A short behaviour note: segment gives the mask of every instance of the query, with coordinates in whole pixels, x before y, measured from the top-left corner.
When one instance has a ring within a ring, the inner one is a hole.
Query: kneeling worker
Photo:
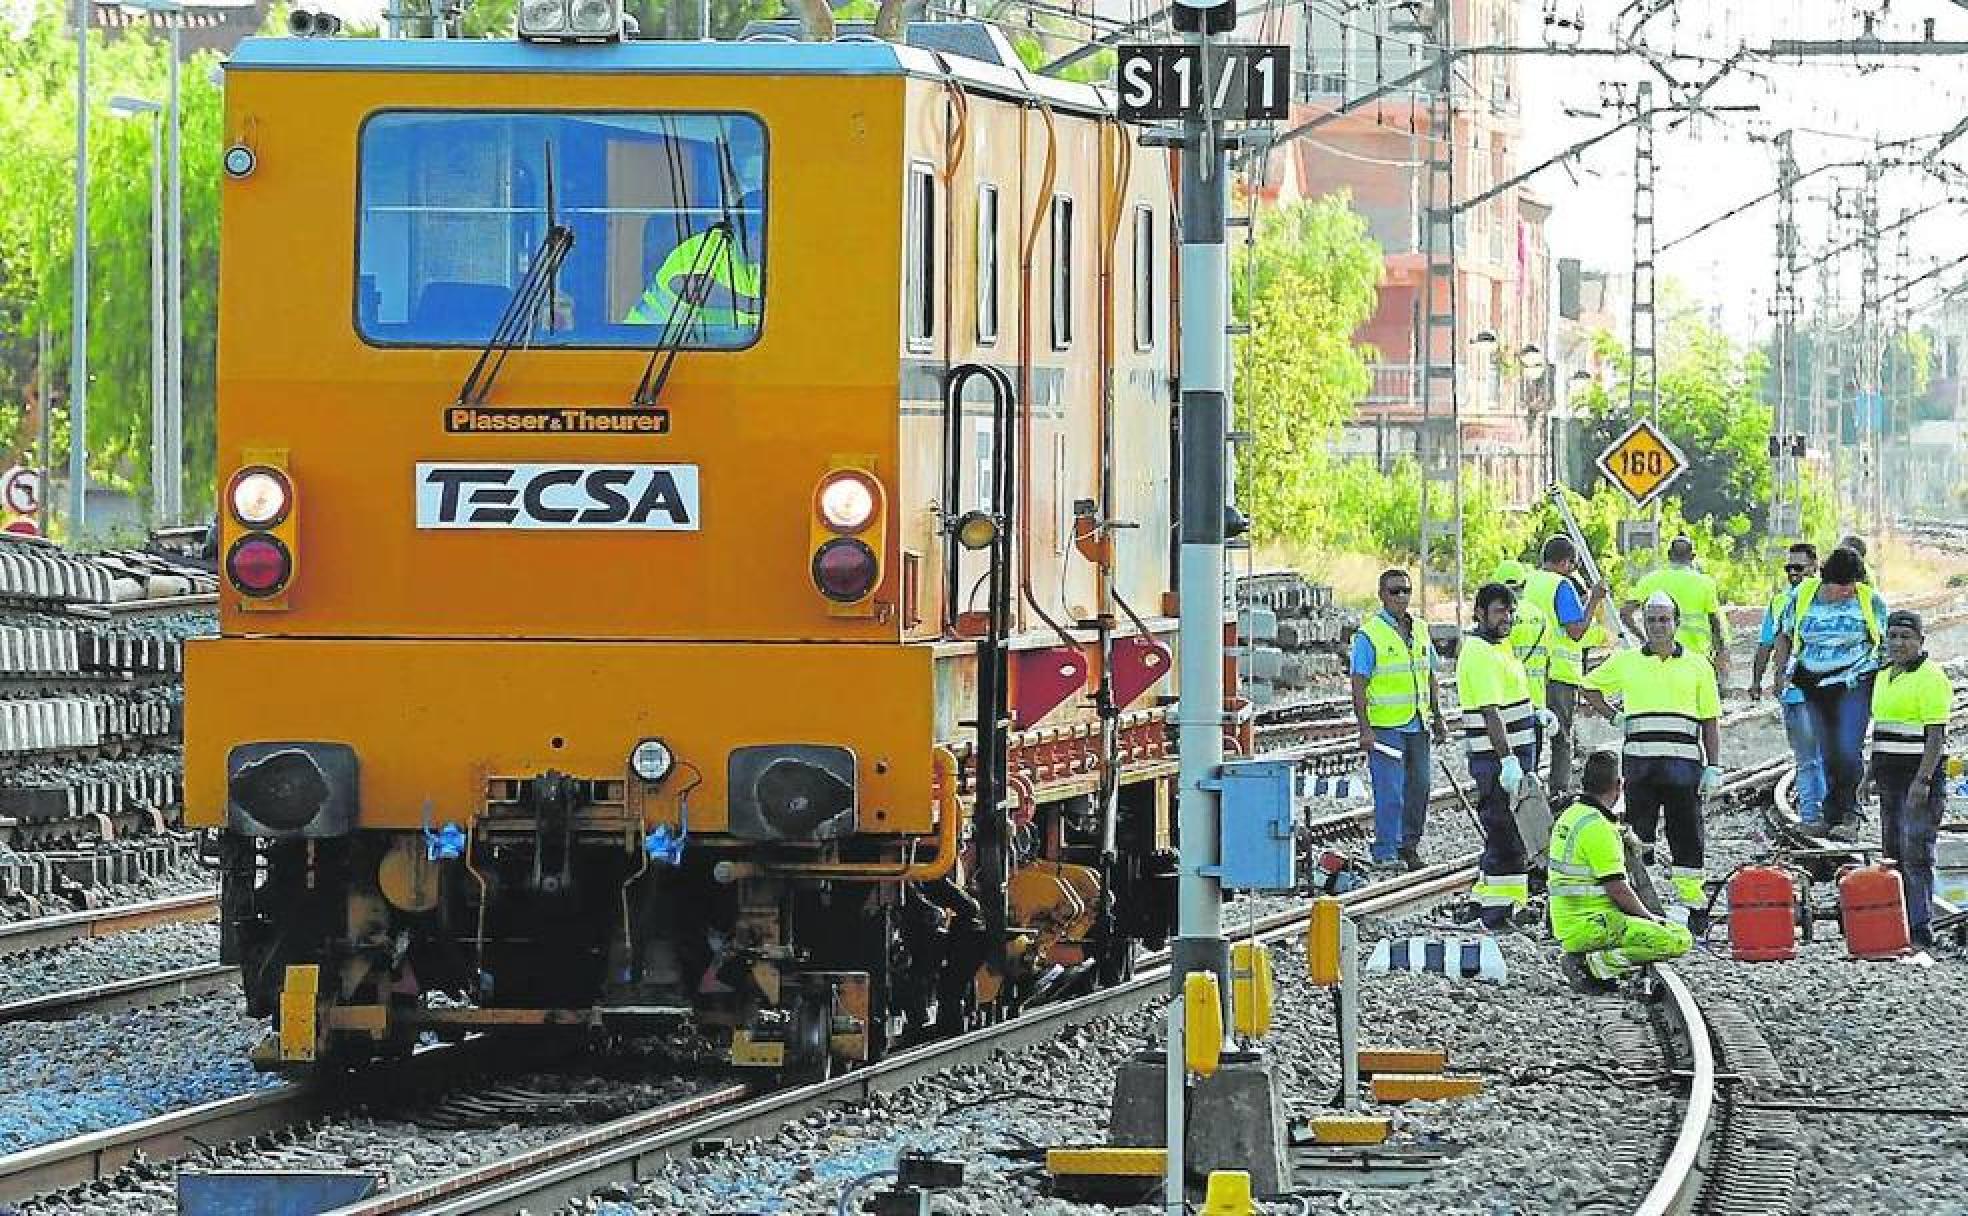
[[[1583,795],[1557,818],[1551,840],[1548,896],[1552,931],[1565,953],[1562,966],[1568,980],[1580,989],[1611,989],[1618,979],[1647,963],[1680,957],[1693,946],[1690,932],[1648,910],[1627,878],[1621,831],[1613,811],[1623,792],[1619,758],[1607,749],[1588,755],[1582,770]]]
[[[1483,839],[1478,878],[1471,891],[1483,926],[1493,930],[1508,928],[1515,910],[1529,899],[1528,855],[1513,812],[1513,798],[1525,775],[1537,768],[1537,719],[1528,679],[1510,644],[1516,597],[1500,583],[1481,586],[1475,598],[1476,629],[1462,637],[1457,666],[1463,733],[1470,777],[1476,789],[1476,808]]]
[[[1932,948],[1931,920],[1937,832],[1946,807],[1944,751],[1953,695],[1950,679],[1926,653],[1922,618],[1916,613],[1900,609],[1888,615],[1885,636],[1887,666],[1882,668],[1873,689],[1871,774],[1879,794],[1884,852],[1896,860],[1905,879],[1905,908],[1912,943],[1920,949]]]
[[[1709,659],[1675,640],[1680,614],[1672,598],[1658,591],[1645,602],[1642,617],[1645,646],[1617,652],[1587,676],[1584,696],[1594,710],[1609,718],[1615,716],[1606,696],[1617,695],[1623,702],[1624,739],[1622,749],[1628,820],[1650,853],[1663,819],[1672,865],[1673,886],[1680,908],[1677,920],[1705,910],[1703,800],[1721,785],[1720,700],[1715,671]]]

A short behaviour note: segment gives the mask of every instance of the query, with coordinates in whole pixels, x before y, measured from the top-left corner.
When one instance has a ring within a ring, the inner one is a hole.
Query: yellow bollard
[[[1307,929],[1307,958],[1312,982],[1323,987],[1333,987],[1341,982],[1341,904],[1336,898],[1323,897],[1314,901]]]
[[[1205,1200],[1200,1216],[1255,1216],[1257,1211],[1252,1194],[1250,1176],[1247,1171],[1213,1171],[1209,1177]]]
[[[1183,1054],[1187,1072],[1204,1077],[1213,1075],[1218,1069],[1223,1045],[1223,1022],[1220,990],[1214,972],[1192,972],[1185,975],[1183,992],[1184,1008]]]
[[[1268,1034],[1272,1024],[1273,990],[1271,959],[1268,948],[1258,942],[1236,942],[1232,947],[1231,970],[1233,1029],[1243,1039],[1256,1039]]]

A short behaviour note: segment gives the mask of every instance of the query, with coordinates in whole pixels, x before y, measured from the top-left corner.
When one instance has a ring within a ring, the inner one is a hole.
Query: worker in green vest
[[[756,330],[761,317],[761,267],[751,259],[757,254],[743,249],[731,226],[720,222],[679,242],[663,259],[623,322],[664,327],[687,325],[686,333],[694,337],[708,330]]]
[[[1692,933],[1649,910],[1627,877],[1623,838],[1616,811],[1622,796],[1621,760],[1614,752],[1602,749],[1592,752],[1582,765],[1582,796],[1559,814],[1551,835],[1547,892],[1552,933],[1565,952],[1561,967],[1568,981],[1583,991],[1611,990],[1619,979],[1647,963],[1680,957],[1692,949]]]
[[[1946,673],[1926,653],[1922,618],[1910,610],[1897,610],[1888,615],[1885,633],[1886,666],[1881,668],[1873,686],[1871,776],[1879,795],[1883,849],[1897,863],[1905,881],[1905,907],[1912,943],[1922,949],[1932,948],[1931,920],[1937,831],[1946,807],[1945,744],[1954,693]]]
[[[765,165],[764,148],[749,124],[720,125],[722,167],[717,195],[707,199],[710,222],[702,230],[676,233],[676,243],[661,259],[623,323],[657,326],[659,334],[681,343],[725,347],[746,345],[757,332],[762,318]],[[694,223],[704,223],[705,214],[688,209],[692,201],[686,193],[683,213]],[[648,222],[667,227],[671,221],[657,216]]]
[[[1371,850],[1375,862],[1415,869],[1422,865],[1418,850],[1424,830],[1430,791],[1430,742],[1446,743],[1447,731],[1441,710],[1428,627],[1410,614],[1414,583],[1407,570],[1383,570],[1377,583],[1381,610],[1366,619],[1353,637],[1350,659],[1351,694],[1360,747],[1367,759],[1373,794],[1375,835]],[[1428,730],[1423,729],[1424,710],[1428,718]]]
[[[1462,638],[1457,665],[1458,691],[1469,774],[1476,791],[1476,810],[1483,841],[1477,880],[1470,890],[1476,912],[1486,929],[1505,929],[1529,897],[1529,857],[1513,811],[1514,798],[1526,774],[1536,770],[1538,721],[1528,678],[1510,645],[1516,597],[1500,583],[1487,583],[1478,590],[1475,600],[1475,628]]]
[[[1620,618],[1629,633],[1638,638],[1643,632],[1636,619],[1640,604],[1657,591],[1665,593],[1676,602],[1682,623],[1675,636],[1687,649],[1710,658],[1720,680],[1726,681],[1728,673],[1728,635],[1715,580],[1694,566],[1695,552],[1692,540],[1685,535],[1675,537],[1668,546],[1668,565],[1643,576],[1620,607]]]
[[[1664,592],[1655,592],[1643,606],[1644,648],[1619,650],[1587,676],[1583,696],[1594,711],[1622,722],[1622,756],[1628,820],[1650,852],[1658,833],[1664,826],[1678,911],[1698,934],[1705,929],[1705,844],[1701,804],[1720,787],[1720,696],[1713,668],[1707,657],[1686,647],[1676,637],[1680,623],[1676,603]],[[1619,696],[1622,710],[1616,715],[1607,697]]]
[[[1553,535],[1542,545],[1540,568],[1530,572],[1525,585],[1525,599],[1540,610],[1553,625],[1550,635],[1550,664],[1546,701],[1556,723],[1548,748],[1550,753],[1549,788],[1554,792],[1572,788],[1573,751],[1572,736],[1579,687],[1584,680],[1584,653],[1580,640],[1586,637],[1593,614],[1607,595],[1603,584],[1590,588],[1582,599],[1572,579],[1579,567],[1576,547],[1566,535]]]
[[[1524,590],[1531,571],[1526,563],[1512,559],[1500,562],[1493,572],[1491,581],[1504,585],[1517,597],[1515,617],[1510,639],[1513,651],[1523,665],[1532,687],[1533,701],[1541,710],[1546,706],[1551,657],[1551,622],[1541,609],[1526,599]]]

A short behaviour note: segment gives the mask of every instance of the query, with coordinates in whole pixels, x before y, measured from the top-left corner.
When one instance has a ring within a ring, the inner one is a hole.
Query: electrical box
[[[1220,771],[1221,809],[1221,863],[1217,871],[1224,887],[1250,891],[1290,891],[1295,889],[1296,847],[1293,789],[1295,762],[1279,760],[1255,760],[1226,764]]]

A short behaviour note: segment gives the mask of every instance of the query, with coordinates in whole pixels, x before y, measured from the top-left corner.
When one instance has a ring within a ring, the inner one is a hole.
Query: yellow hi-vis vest
[[[1554,935],[1563,938],[1573,922],[1591,915],[1618,911],[1617,906],[1606,893],[1602,880],[1623,871],[1624,851],[1619,828],[1599,807],[1581,798],[1560,814],[1553,827],[1549,845],[1548,882],[1549,913]]]
[[[1953,697],[1951,682],[1938,664],[1924,657],[1917,668],[1907,672],[1890,665],[1879,670],[1872,697],[1872,754],[1875,760],[1891,757],[1918,762],[1925,754],[1927,727],[1948,723]]]
[[[1556,596],[1563,576],[1548,570],[1538,569],[1531,572],[1526,582],[1525,598],[1540,610],[1549,623],[1549,682],[1577,685],[1583,680],[1583,649],[1580,641],[1572,639],[1560,622],[1556,607]]]
[[[666,325],[673,315],[681,320],[687,307],[682,301],[691,275],[708,275],[716,286],[689,315],[692,326],[755,327],[759,324],[760,268],[745,259],[736,240],[719,226],[686,238],[666,256],[623,323]]]
[[[1402,727],[1417,717],[1424,700],[1429,666],[1429,641],[1425,624],[1411,620],[1411,640],[1405,641],[1380,612],[1365,619],[1361,627],[1374,649],[1374,670],[1365,689],[1369,724],[1381,730]]]
[[[1822,578],[1812,577],[1801,581],[1795,589],[1792,641],[1793,655],[1801,651],[1801,630],[1803,617],[1814,602],[1816,594],[1823,584]],[[1853,586],[1870,645],[1876,650],[1882,641],[1883,632],[1875,613],[1873,590],[1868,583],[1860,582]]]
[[[1530,682],[1533,702],[1541,707],[1548,703],[1547,688],[1551,664],[1551,622],[1549,617],[1531,601],[1527,595],[1519,601],[1510,640],[1514,652],[1522,664]]]

